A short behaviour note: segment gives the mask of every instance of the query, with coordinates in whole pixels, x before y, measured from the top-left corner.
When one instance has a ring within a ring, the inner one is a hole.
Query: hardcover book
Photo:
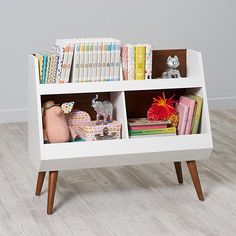
[[[193,131],[190,133],[194,134],[197,134],[198,132],[200,120],[202,111],[203,99],[202,97],[195,95],[189,95],[188,97],[196,102],[194,111],[192,125],[191,130]]]
[[[189,109],[187,121],[186,127],[185,134],[190,134],[191,132],[191,128],[193,116],[195,104],[195,101],[191,99],[188,97],[184,96],[180,96],[179,103],[186,105]]]
[[[179,103],[176,105],[176,109],[179,115],[179,123],[177,129],[178,135],[184,135],[185,133],[187,121],[188,117],[189,107],[181,103]]]
[[[135,126],[142,125],[140,126],[156,125],[170,125],[171,123],[171,121],[167,120],[155,121],[151,121],[146,118],[131,118],[129,119],[128,120],[128,124],[131,126]]]
[[[139,45],[138,44],[135,48],[135,80],[144,80],[145,78],[145,57],[146,59],[145,55],[146,51],[145,46]]]
[[[128,80],[128,47],[126,46],[122,46],[121,51],[122,68],[123,76],[123,80]]]

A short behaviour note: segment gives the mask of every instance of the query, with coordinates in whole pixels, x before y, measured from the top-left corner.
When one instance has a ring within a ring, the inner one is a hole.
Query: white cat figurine
[[[180,75],[180,73],[178,69],[175,69],[180,65],[178,57],[176,55],[173,57],[169,56],[167,59],[167,62],[168,68],[164,73],[163,71],[162,78],[166,79],[173,78],[178,78],[182,77]]]

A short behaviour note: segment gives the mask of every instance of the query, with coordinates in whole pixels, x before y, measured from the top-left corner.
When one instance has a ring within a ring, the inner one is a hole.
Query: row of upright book
[[[140,44],[136,45],[128,44],[121,47],[121,57],[122,65],[123,79],[126,80],[140,80],[151,79],[152,77],[152,49],[151,45],[147,44]]]
[[[120,78],[120,51],[121,41],[113,38],[82,38],[80,39],[58,39],[50,52],[38,53],[34,54],[38,58],[39,66],[39,71],[40,83],[44,84],[49,83],[70,83],[68,82],[76,83],[87,82],[110,81],[118,81]]]

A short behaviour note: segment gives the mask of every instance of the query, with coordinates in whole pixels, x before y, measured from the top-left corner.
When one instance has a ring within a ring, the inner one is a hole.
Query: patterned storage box
[[[77,125],[77,131],[81,138],[87,141],[107,140],[114,139],[120,139],[121,137],[121,125],[118,121],[114,121],[111,123],[106,124],[108,125],[99,124],[101,125],[96,125],[96,121],[91,121],[87,122],[83,122]]]

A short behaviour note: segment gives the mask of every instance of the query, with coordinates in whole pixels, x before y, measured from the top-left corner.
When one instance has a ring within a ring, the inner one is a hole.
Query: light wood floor
[[[173,163],[163,164],[109,168],[59,172],[59,176],[55,201],[55,213],[49,217],[46,213],[47,189],[47,182],[45,182],[42,195],[38,197],[34,196],[37,172],[33,168],[27,157],[27,123],[9,124],[0,124],[0,235],[80,235],[84,236],[91,235],[102,235],[106,236],[113,235],[125,236],[172,235],[221,235],[232,236],[236,235],[236,110],[211,111],[212,128],[214,140],[214,151],[210,160],[197,162],[202,185],[206,198],[204,202],[198,201],[191,179],[185,164],[183,165],[184,185],[177,184]]]

